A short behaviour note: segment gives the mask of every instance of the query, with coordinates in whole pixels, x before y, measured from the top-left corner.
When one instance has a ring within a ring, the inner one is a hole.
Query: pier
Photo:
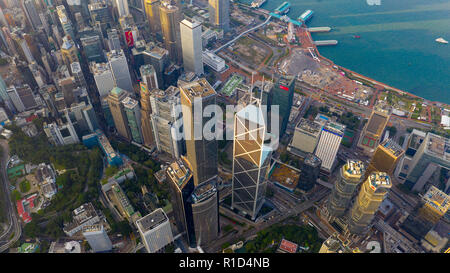
[[[336,40],[320,40],[318,41],[314,41],[314,43],[316,46],[320,46],[337,45],[338,43],[338,41]]]
[[[300,15],[297,19],[298,20],[304,22],[308,21],[312,16],[314,12],[311,10],[306,10],[305,12]]]
[[[287,13],[289,8],[290,8],[291,4],[290,3],[286,1],[287,2],[284,2],[279,6],[275,9],[275,13],[278,14],[283,14]]]
[[[327,32],[331,31],[331,28],[329,27],[310,27],[312,28],[307,28],[307,29],[310,33],[323,32]]]

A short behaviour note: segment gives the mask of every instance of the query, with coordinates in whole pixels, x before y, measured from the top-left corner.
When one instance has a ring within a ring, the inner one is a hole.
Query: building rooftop
[[[318,157],[315,155],[311,153],[308,153],[305,158],[304,161],[304,162],[310,166],[314,166],[315,167],[322,163],[322,160]]]
[[[201,23],[195,20],[191,19],[185,19],[181,21],[181,23],[192,29],[197,27],[202,25],[201,24]]]
[[[151,230],[157,227],[168,220],[168,218],[164,212],[161,208],[157,209],[151,213],[143,217],[136,221],[136,224],[141,231],[145,233],[146,232]]]
[[[125,90],[121,89],[122,88],[115,86],[117,87],[115,87],[110,91],[110,95],[117,96],[117,97],[121,95],[120,94],[123,92],[127,92]]]
[[[368,132],[373,134],[376,135],[381,135],[382,132],[386,123],[389,118],[389,116],[385,113],[374,111],[373,114],[369,120],[367,127],[366,127]]]
[[[192,176],[192,173],[188,167],[184,164],[183,160],[179,159],[177,160],[171,164],[169,166],[167,169],[167,173],[169,177],[172,181],[176,183],[179,188],[183,188],[183,187],[189,180]]]
[[[201,98],[211,96],[216,94],[216,92],[205,78],[202,78],[195,81],[187,83],[181,86],[180,85],[180,89],[184,91],[185,95],[191,100],[191,102],[196,98]]]
[[[88,225],[83,227],[82,232],[82,233],[97,232],[102,231],[103,229],[103,225],[101,224],[96,224],[92,225]]]
[[[207,199],[213,195],[217,192],[217,177],[214,177],[208,181],[196,187],[193,192],[191,197],[194,203],[197,203]]]
[[[443,214],[447,212],[450,207],[450,196],[446,194],[434,186],[431,186],[424,196],[422,198],[423,201],[430,206],[435,209],[439,211]]]
[[[389,153],[396,157],[397,158],[401,156],[404,152],[404,151],[400,145],[396,143],[393,139],[387,139],[381,143],[380,144],[382,147],[389,151]]]
[[[98,216],[96,211],[92,204],[93,203],[85,203],[73,211],[73,218],[72,222],[71,222],[66,225],[65,224],[64,230],[71,230],[76,227],[84,223],[97,216]]]
[[[154,68],[151,64],[146,64],[148,65],[144,65],[140,66],[140,72],[142,76],[146,75],[150,75],[154,73],[155,73],[155,69]]]
[[[102,74],[106,72],[110,72],[110,68],[108,64],[109,63],[99,63],[91,62],[90,65],[90,69],[93,74],[96,75]]]
[[[124,107],[132,110],[136,107],[138,106],[138,101],[128,96],[127,98],[126,96],[126,98],[122,100],[122,105],[123,103]]]
[[[314,121],[311,121],[307,119],[301,118],[299,122],[296,127],[296,129],[299,129],[303,131],[307,132],[311,134],[318,134],[322,128],[322,125]]]
[[[392,185],[390,177],[384,172],[373,172],[373,173],[369,175],[369,181],[371,188],[375,191],[379,188],[390,188]]]
[[[285,239],[282,239],[281,243],[280,244],[279,249],[284,252],[291,253],[296,253],[298,246],[298,245],[292,242]]]
[[[427,138],[426,148],[426,152],[444,160],[449,161],[450,159],[450,144],[449,139],[444,137],[440,136],[430,133],[428,133]]]
[[[348,159],[346,163],[342,168],[346,175],[351,176],[358,176],[358,177],[362,176],[366,169],[364,164],[362,161],[358,160],[352,160]]]

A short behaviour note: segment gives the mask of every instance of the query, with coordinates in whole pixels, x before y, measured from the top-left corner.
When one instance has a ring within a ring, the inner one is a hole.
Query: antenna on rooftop
[[[264,87],[265,81],[264,75],[263,73],[262,84],[262,85],[260,93],[261,93],[260,96],[259,103],[261,106],[262,100],[262,96],[264,91]]]
[[[253,102],[252,101],[253,86],[254,75],[254,71],[252,71],[251,85],[250,90],[250,96],[249,103]]]

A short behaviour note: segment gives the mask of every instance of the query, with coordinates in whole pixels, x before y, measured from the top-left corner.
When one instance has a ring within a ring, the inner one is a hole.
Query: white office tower
[[[115,85],[111,70],[108,64],[106,63],[98,63],[92,62],[90,68],[91,71],[94,76],[94,78],[100,98],[102,99],[108,96],[109,92],[113,89]]]
[[[90,225],[83,227],[82,232],[83,235],[88,242],[91,248],[95,253],[100,252],[104,252],[111,251],[112,249],[112,243],[107,234],[102,224],[96,224],[94,225]]]
[[[316,149],[315,154],[318,157],[322,160],[322,164],[321,168],[326,172],[331,173],[336,157],[338,151],[340,146],[340,144],[344,134],[345,126],[334,122],[330,122],[323,127],[320,137],[319,142]]]
[[[183,60],[183,64],[186,72],[192,72],[199,76],[204,73],[203,66],[202,53],[203,55],[202,46],[202,24],[196,21],[184,19],[184,20],[180,22],[180,27],[182,50]]]
[[[117,6],[119,17],[124,17],[130,15],[129,11],[128,0],[115,0],[115,2]]]
[[[125,56],[123,50],[117,51],[118,50],[113,50],[109,52],[108,51],[107,55],[110,68],[111,69],[116,86],[120,88],[129,92],[133,92],[133,88],[130,74],[127,61]]]
[[[157,252],[167,245],[173,242],[173,236],[170,224],[169,219],[165,213],[160,207],[158,209],[136,221],[137,226],[143,242],[146,248],[148,253],[153,253]]]

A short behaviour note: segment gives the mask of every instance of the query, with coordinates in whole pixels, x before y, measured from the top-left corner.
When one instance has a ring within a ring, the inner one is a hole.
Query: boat
[[[358,39],[362,37],[358,35],[354,35],[354,38]]]
[[[447,41],[441,37],[439,39],[438,37],[435,41],[439,43],[448,44],[448,41]]]
[[[251,3],[251,7],[254,8],[258,8],[262,6],[267,0],[255,0]]]

